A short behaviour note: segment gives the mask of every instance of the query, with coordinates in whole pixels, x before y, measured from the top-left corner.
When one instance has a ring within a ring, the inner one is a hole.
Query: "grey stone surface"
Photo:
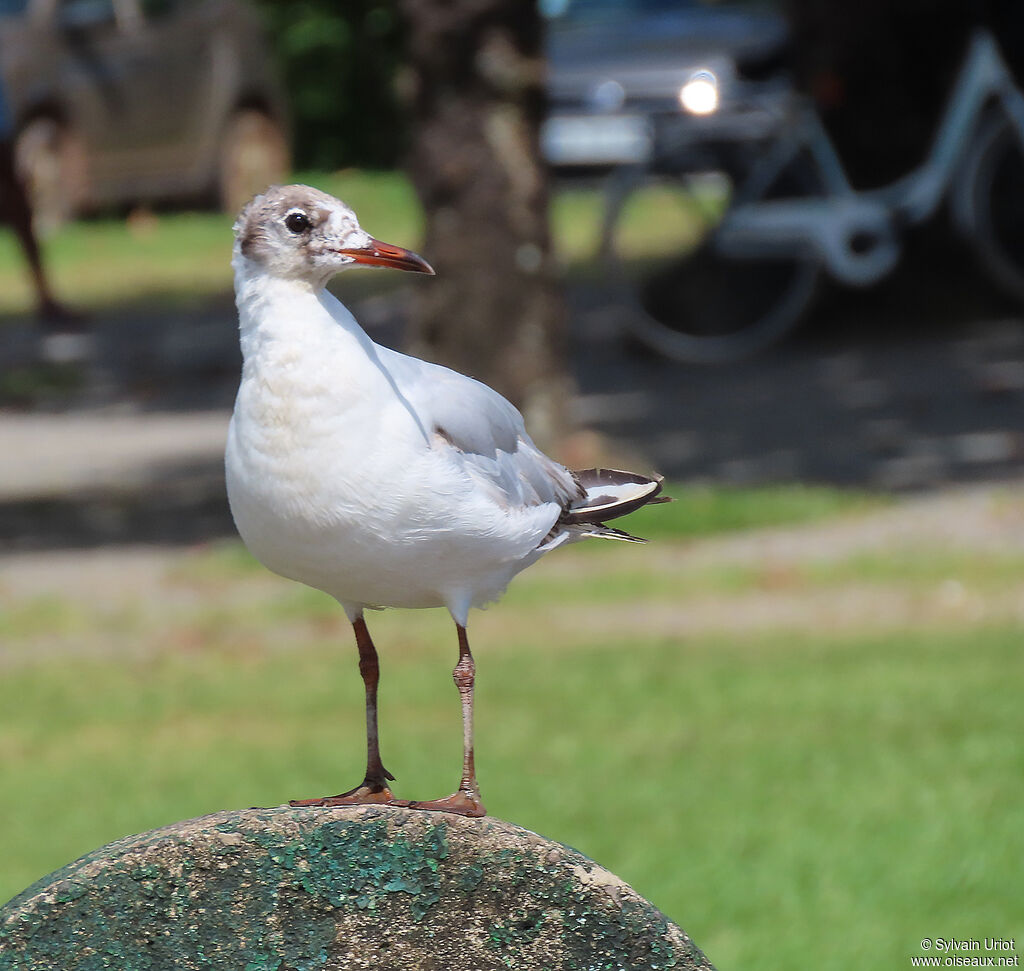
[[[573,850],[505,822],[381,807],[302,809],[278,808],[217,813],[111,843],[41,880],[0,909],[0,967],[5,971],[91,971],[110,967],[126,971],[214,968],[236,971],[295,971],[356,969],[442,971],[631,969],[714,969],[685,933],[615,876]]]

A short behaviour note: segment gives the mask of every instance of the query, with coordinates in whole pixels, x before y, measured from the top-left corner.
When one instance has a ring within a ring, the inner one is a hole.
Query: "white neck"
[[[411,435],[428,440],[427,432],[410,404],[401,393],[378,348],[343,305],[325,289],[297,279],[276,277],[237,253],[233,261],[243,363],[234,421],[250,428],[258,427],[272,437],[288,430],[280,421],[280,414],[287,411],[291,428],[302,427],[308,435],[317,427],[335,428],[334,420],[354,409],[369,407],[372,415],[377,403],[397,398],[411,417]]]
[[[300,279],[278,277],[267,273],[256,264],[236,251],[232,261],[235,278],[236,305],[239,313],[240,341],[244,361],[249,362],[263,349],[285,343],[295,351],[304,345],[314,348],[355,343],[367,353],[374,345],[349,311],[324,288]]]

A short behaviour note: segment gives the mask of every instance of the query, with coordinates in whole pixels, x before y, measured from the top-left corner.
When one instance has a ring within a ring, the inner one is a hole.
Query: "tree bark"
[[[544,107],[544,71],[541,18],[534,2],[523,0],[401,0],[409,37],[409,95],[412,112],[411,175],[426,212],[425,254],[437,271],[437,279],[418,289],[410,342],[412,352],[472,375],[497,389],[523,410],[535,439],[550,443],[562,435],[569,382],[565,368],[565,314],[551,248],[546,177],[539,150],[539,129]]]

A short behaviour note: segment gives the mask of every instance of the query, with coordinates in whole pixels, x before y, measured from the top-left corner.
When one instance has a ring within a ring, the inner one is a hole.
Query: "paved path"
[[[1009,480],[1024,477],[1024,314],[998,299],[987,284],[948,253],[926,248],[910,256],[905,271],[872,293],[832,292],[797,336],[753,360],[722,368],[687,367],[640,353],[623,338],[620,317],[592,285],[571,287],[573,369],[579,391],[574,408],[580,421],[604,433],[670,476],[741,484],[801,480],[886,489],[932,489],[955,483]],[[233,307],[226,299],[190,312],[114,316],[97,322],[96,355],[77,390],[36,395],[29,412],[0,409],[0,542],[20,549],[132,542],[189,542],[232,533],[222,486],[221,446],[240,367]],[[355,311],[376,338],[398,343],[408,292],[394,291],[364,298]],[[0,372],[14,373],[31,365],[35,345],[30,330],[13,325],[0,348]]]
[[[57,499],[83,490],[121,492],[151,488],[189,466],[198,469],[221,463],[229,415],[224,409],[193,412],[121,412],[100,410],[57,415],[8,413],[0,420],[0,454],[9,458],[0,474],[0,503],[37,499]]]
[[[607,432],[638,444],[664,471],[677,476],[741,483],[800,479],[885,489],[929,489],[956,482],[992,481],[1024,475],[1024,312],[1004,300],[964,261],[970,255],[919,240],[899,273],[877,289],[866,291],[828,290],[799,333],[754,359],[722,368],[689,367],[621,352],[614,312],[602,309],[592,293],[578,292],[576,359],[585,415]],[[614,394],[596,393],[607,386]]]
[[[1013,486],[958,486],[817,523],[762,529],[678,542],[655,542],[631,558],[612,546],[545,557],[519,582],[556,590],[627,569],[633,586],[663,591],[664,576],[674,576],[677,594],[603,603],[557,598],[523,612],[493,610],[474,615],[478,638],[496,646],[545,629],[553,643],[572,643],[584,631],[630,637],[640,632],[667,638],[708,635],[742,637],[755,632],[867,632],[964,629],[981,625],[1024,625],[1024,483]],[[211,615],[239,617],[241,644],[265,635],[245,627],[247,619],[271,614],[278,619],[264,649],[279,650],[323,635],[324,613],[295,607],[301,588],[259,568],[247,569],[204,548],[165,544],[0,552],[0,604],[20,604],[23,612],[0,647],[0,666],[65,656],[151,656],[195,643],[198,631],[210,631]],[[396,611],[391,622],[402,624],[445,623],[443,616],[415,618]],[[876,575],[871,565],[898,564],[896,573]],[[39,625],[42,610],[64,621]],[[329,620],[343,637],[341,612]]]

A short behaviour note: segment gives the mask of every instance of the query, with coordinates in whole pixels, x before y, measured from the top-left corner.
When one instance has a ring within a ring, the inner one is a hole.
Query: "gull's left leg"
[[[361,785],[335,796],[291,801],[290,806],[333,806],[394,803],[393,796],[387,783],[395,778],[382,764],[379,748],[377,717],[377,693],[379,678],[379,662],[376,650],[361,613],[352,621],[359,655],[359,668],[365,687],[367,738],[367,765],[365,777]]]
[[[477,818],[487,814],[481,799],[475,773],[473,731],[473,703],[475,672],[475,665],[470,649],[465,627],[456,622],[459,644],[459,659],[453,671],[453,679],[459,692],[462,709],[463,735],[463,764],[461,781],[457,792],[443,799],[428,801],[415,801],[408,804],[411,809],[439,810]]]

